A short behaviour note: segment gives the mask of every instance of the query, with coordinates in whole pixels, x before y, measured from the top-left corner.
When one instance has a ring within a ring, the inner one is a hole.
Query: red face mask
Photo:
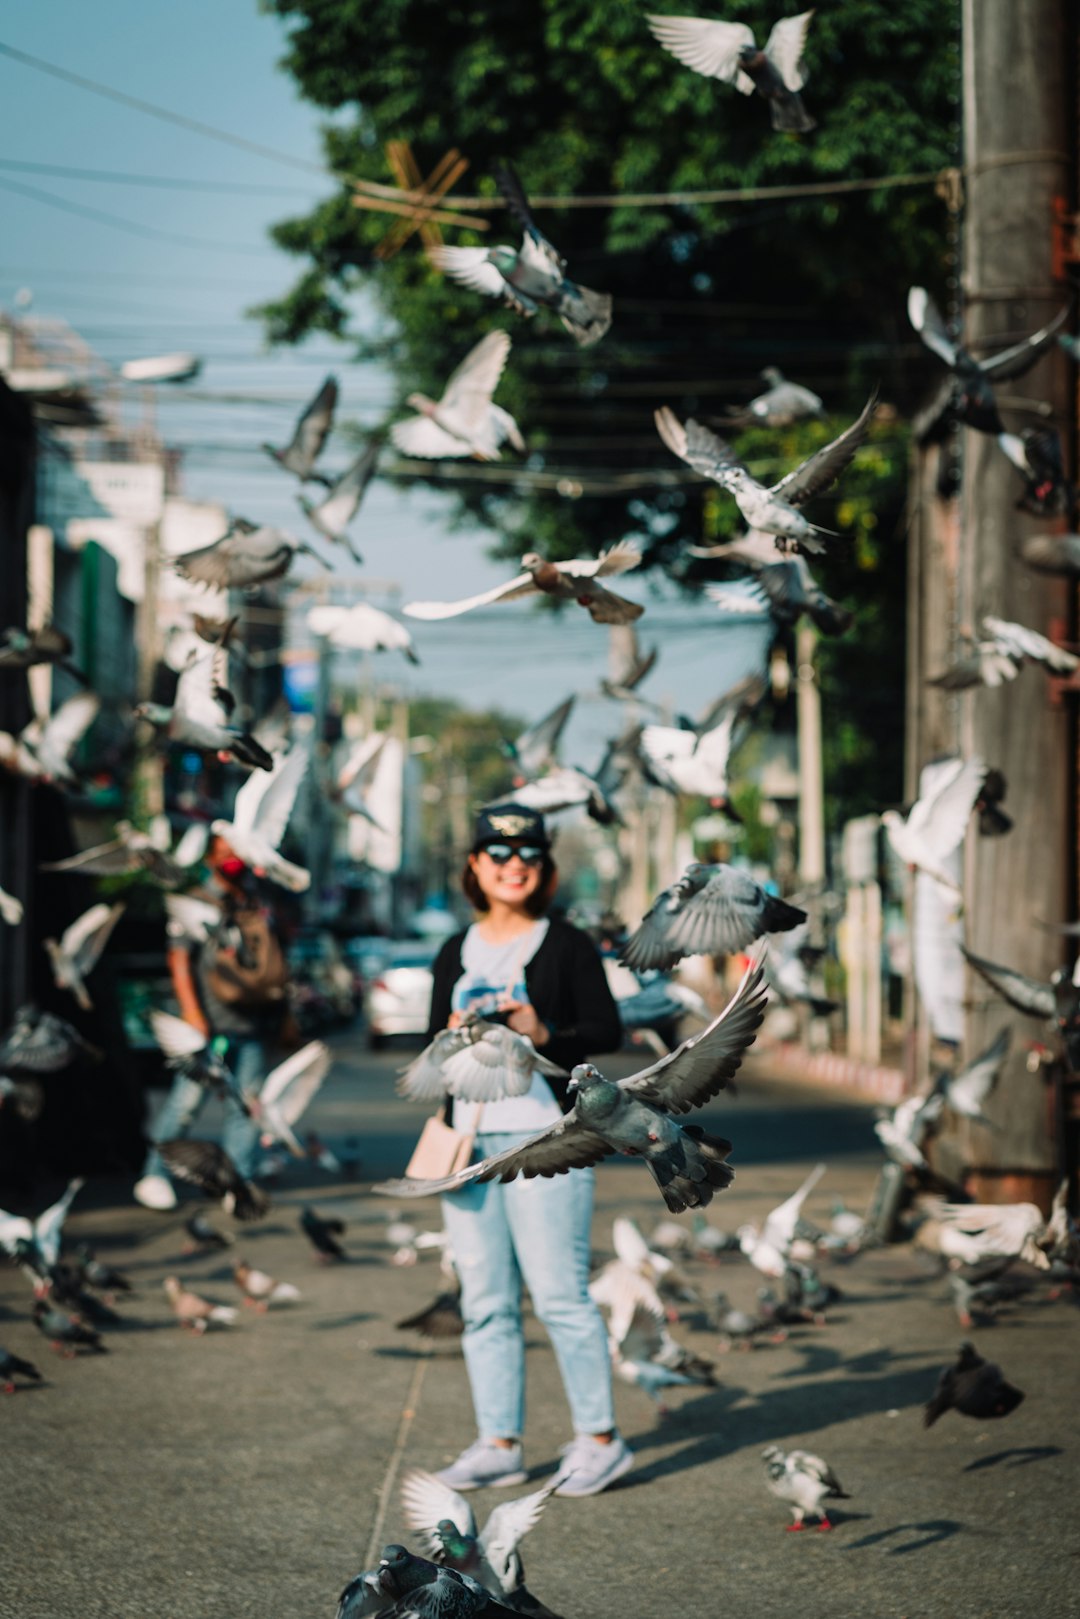
[[[227,879],[235,879],[241,876],[246,870],[245,862],[235,856],[230,856],[221,860],[218,865],[218,872]]]

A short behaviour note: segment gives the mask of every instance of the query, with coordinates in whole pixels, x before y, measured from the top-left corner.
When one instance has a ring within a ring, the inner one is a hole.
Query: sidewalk
[[[390,1266],[384,1225],[393,1208],[363,1192],[366,1180],[400,1168],[420,1120],[392,1098],[394,1057],[371,1059],[349,1044],[311,1119],[326,1138],[357,1131],[366,1161],[356,1187],[290,1170],[265,1223],[241,1231],[234,1251],[302,1289],[303,1302],[192,1341],[175,1326],[160,1286],[170,1268],[218,1302],[239,1303],[227,1256],[181,1260],[182,1220],[197,1201],[164,1218],[133,1207],[123,1186],[88,1186],[68,1230],[129,1272],[137,1288],[105,1356],[58,1360],[27,1323],[29,1289],[13,1267],[0,1268],[0,1344],[37,1362],[48,1386],[0,1402],[5,1568],[0,1588],[1,1619],[331,1619],[342,1585],[389,1540],[406,1539],[397,1492],[405,1468],[441,1466],[473,1436],[464,1364],[456,1353],[430,1352],[391,1325],[441,1290],[436,1261]],[[672,1417],[661,1425],[638,1389],[617,1384],[618,1418],[639,1462],[615,1490],[587,1501],[554,1500],[522,1548],[530,1587],[564,1619],[1054,1619],[1074,1613],[1079,1536],[1075,1524],[1077,1311],[1071,1302],[1020,1304],[975,1340],[1028,1395],[1007,1422],[981,1424],[950,1414],[924,1432],[920,1409],[963,1336],[939,1280],[906,1248],[889,1248],[824,1271],[846,1294],[823,1328],[797,1328],[784,1345],[718,1356],[718,1388],[671,1390]],[[702,1116],[735,1142],[736,1182],[708,1211],[728,1231],[786,1197],[820,1155],[830,1164],[806,1211],[825,1224],[834,1197],[865,1207],[879,1163],[865,1105],[748,1074],[736,1099]],[[759,1452],[770,1442],[822,1453],[850,1493],[832,1534],[785,1534],[786,1509],[766,1492]],[[562,1390],[542,1328],[529,1325],[527,1462],[536,1480],[550,1472],[569,1433]],[[606,1256],[613,1214],[633,1214],[647,1231],[665,1212],[642,1166],[622,1162],[599,1169],[595,1247]],[[295,1223],[305,1201],[347,1220],[348,1266],[317,1266]],[[706,1294],[723,1288],[737,1305],[752,1306],[759,1278],[738,1257],[690,1271]],[[715,1354],[715,1337],[683,1321],[672,1330],[700,1353]],[[422,1229],[439,1225],[437,1205],[424,1200],[406,1211]],[[481,1517],[503,1495],[474,1497]]]

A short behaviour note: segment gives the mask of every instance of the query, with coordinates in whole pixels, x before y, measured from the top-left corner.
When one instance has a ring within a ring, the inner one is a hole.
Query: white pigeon
[[[888,1114],[876,1120],[874,1129],[889,1158],[907,1167],[914,1168],[926,1167],[924,1148],[929,1135],[941,1117],[945,1100],[943,1093],[936,1090],[924,1095],[907,1097]]]
[[[299,1290],[294,1284],[279,1281],[266,1273],[251,1266],[241,1259],[235,1263],[233,1273],[237,1285],[245,1296],[245,1300],[264,1310],[274,1304],[289,1304],[299,1302],[302,1296]]]
[[[1039,1243],[1045,1239],[1046,1224],[1040,1211],[1033,1203],[993,1205],[927,1204],[927,1213],[938,1226],[938,1246],[943,1256],[971,1265],[990,1258],[1018,1258],[1042,1270],[1050,1269],[1050,1260]]]
[[[753,31],[746,23],[683,16],[647,15],[646,20],[657,41],[680,61],[702,75],[733,85],[741,94],[752,95],[756,90],[768,101],[773,129],[806,133],[816,125],[806,112],[799,94],[805,83],[802,58],[813,10],[796,15],[777,20],[763,48],[758,48]]]
[[[352,813],[357,814],[380,830],[384,830],[368,805],[366,794],[373,787],[381,760],[382,751],[390,733],[373,731],[354,744],[336,777],[336,790],[344,807]]]
[[[617,1336],[614,1330],[609,1331],[609,1351],[614,1372],[621,1380],[641,1388],[655,1402],[660,1418],[668,1414],[663,1391],[674,1386],[715,1385],[714,1364],[696,1355],[673,1338],[664,1322],[647,1309],[637,1309],[628,1324]]]
[[[980,758],[950,759],[935,765],[927,783],[930,766],[924,773],[924,795],[914,803],[906,819],[896,810],[887,810],[881,816],[890,844],[903,864],[926,872],[943,888],[954,894],[960,894],[959,885],[943,863],[961,846],[975,803],[980,794],[988,770]]]
[[[983,1111],[983,1106],[996,1084],[1009,1049],[1012,1031],[1005,1028],[988,1049],[954,1076],[943,1075],[939,1083],[948,1106],[954,1112],[973,1121],[988,1123]]]
[[[508,582],[472,597],[449,603],[420,601],[407,604],[402,611],[408,616],[428,620],[439,620],[459,615],[484,606],[537,594],[545,594],[557,600],[573,601],[587,609],[594,622],[609,624],[626,624],[641,616],[645,609],[607,589],[600,580],[634,569],[641,563],[641,551],[632,541],[621,541],[596,557],[550,562],[534,552],[525,553],[521,560],[523,571]]]
[[[292,1129],[316,1095],[332,1065],[333,1057],[328,1047],[320,1041],[312,1041],[274,1068],[265,1080],[258,1097],[260,1123],[264,1133],[279,1141],[297,1158],[302,1158],[307,1154]]]
[[[333,647],[368,652],[387,650],[400,650],[414,665],[420,662],[408,629],[391,615],[364,602],[359,602],[348,608],[326,604],[313,606],[307,614],[307,626],[315,636],[325,636]]]
[[[677,1299],[683,1302],[700,1302],[700,1295],[683,1271],[678,1268],[670,1256],[651,1248],[635,1221],[625,1216],[617,1216],[613,1221],[612,1238],[617,1260],[647,1281],[655,1284],[658,1295],[669,1300]],[[668,1304],[664,1313],[671,1319],[677,1319],[678,1311]]]
[[[222,912],[217,905],[188,894],[167,894],[165,899],[166,930],[170,938],[181,938],[203,943],[221,922]]]
[[[228,687],[228,648],[223,642],[204,654],[196,653],[179,676],[172,706],[151,702],[139,703],[134,710],[136,718],[147,720],[169,741],[183,747],[217,755],[223,761],[233,758],[246,765],[268,771],[273,766],[271,757],[254,736],[231,723],[237,701]]]
[[[85,1182],[79,1177],[70,1180],[63,1195],[32,1222],[24,1217],[13,1215],[0,1208],[0,1246],[12,1260],[17,1260],[36,1286],[47,1280],[46,1273],[56,1265],[59,1259],[63,1226],[74,1198]],[[30,1245],[18,1259],[22,1244]]]
[[[588,1289],[590,1297],[597,1307],[610,1312],[609,1335],[617,1343],[629,1329],[636,1310],[644,1310],[658,1320],[666,1319],[667,1310],[654,1281],[620,1259],[616,1258],[607,1262],[590,1282]]]
[[[311,523],[322,536],[332,542],[343,544],[355,561],[362,560],[349,538],[347,531],[359,508],[365,492],[374,475],[379,451],[379,442],[374,441],[362,449],[346,469],[331,485],[326,495],[317,503],[309,501],[303,494],[298,495],[298,502]]]
[[[121,902],[110,906],[100,903],[91,907],[65,929],[59,941],[46,937],[42,942],[48,954],[57,988],[70,990],[82,1010],[91,1010],[92,1004],[85,982],[96,966],[125,907]]]
[[[78,779],[70,764],[71,754],[100,712],[100,700],[93,692],[82,692],[68,699],[51,715],[43,719],[35,718],[16,737],[0,730],[0,767],[36,783],[46,782],[68,787],[77,786]]]
[[[1064,675],[1074,672],[1080,665],[1080,658],[1062,648],[1040,633],[1018,623],[984,614],[981,623],[981,636],[965,638],[970,641],[970,650],[941,675],[931,679],[928,683],[950,690],[960,690],[980,685],[993,689],[1016,679],[1026,662],[1038,663],[1051,672]]]
[[[475,1544],[477,1562],[467,1570],[486,1590],[499,1597],[518,1598],[513,1605],[521,1612],[539,1611],[539,1605],[524,1590],[524,1573],[518,1547],[522,1539],[535,1526],[558,1483],[557,1475],[538,1491],[495,1506],[481,1531],[471,1506],[461,1494],[430,1473],[412,1468],[402,1480],[401,1495],[405,1521],[409,1528],[417,1532],[421,1554],[442,1562],[448,1559],[439,1530],[440,1523],[451,1523],[463,1540]]]
[[[718,724],[702,733],[667,726],[649,725],[641,733],[640,746],[651,775],[669,790],[681,795],[706,797],[715,804],[726,804],[728,800],[728,770],[736,723],[741,717],[735,708],[726,712]]]
[[[146,832],[125,821],[116,823],[114,838],[62,860],[43,865],[40,869],[53,872],[71,871],[90,876],[126,875],[143,871],[163,885],[173,885],[184,881],[188,868],[203,860],[209,836],[209,827],[204,823],[193,823],[179,838],[174,849],[170,850],[171,832],[167,818],[158,816]]]
[[[23,902],[0,887],[0,919],[7,925],[13,927],[18,926],[23,920],[24,911]]]
[[[796,1191],[769,1213],[760,1232],[751,1224],[740,1227],[738,1233],[741,1249],[755,1268],[771,1278],[782,1277],[788,1269],[791,1252],[805,1199],[825,1174],[827,1166],[820,1162]]]
[[[511,345],[510,336],[502,330],[490,332],[473,348],[451,376],[438,402],[420,393],[411,393],[405,402],[420,414],[391,427],[392,442],[403,454],[424,458],[454,458],[473,456],[483,461],[499,459],[500,446],[508,440],[518,452],[524,452],[525,444],[515,420],[507,411],[493,404],[492,397],[504,369]]]
[[[667,406],[655,412],[656,428],[667,447],[700,474],[731,493],[750,528],[774,534],[779,549],[825,550],[820,537],[830,532],[808,521],[798,508],[831,485],[850,462],[866,435],[876,407],[876,394],[870,398],[856,421],[835,439],[810,456],[773,486],[766,486],[755,479],[724,440],[694,420],[681,423]]]
[[[538,1070],[546,1076],[568,1077],[567,1071],[542,1056],[529,1038],[501,1025],[468,1014],[456,1028],[440,1031],[426,1048],[400,1073],[396,1087],[399,1095],[416,1102],[440,1102],[447,1094],[469,1102],[490,1102],[528,1093]]]
[[[825,1509],[827,1499],[850,1499],[829,1465],[819,1457],[798,1449],[785,1454],[778,1446],[769,1446],[761,1453],[766,1465],[766,1483],[770,1491],[791,1508],[794,1522],[786,1527],[792,1530],[802,1530],[804,1517],[808,1512],[820,1517],[819,1529],[826,1530],[832,1527]]]
[[[310,885],[310,872],[284,859],[279,852],[301,783],[309,765],[309,754],[298,744],[277,758],[271,772],[253,774],[237,792],[231,820],[215,820],[211,825],[211,832],[225,839],[239,857],[259,876],[264,876],[293,892],[305,892]]]
[[[584,771],[573,767],[558,766],[513,790],[513,800],[545,815],[558,813],[571,808],[586,807],[592,818],[601,824],[615,824],[619,819],[617,812],[598,781]],[[502,798],[492,802],[505,802],[505,793]]]

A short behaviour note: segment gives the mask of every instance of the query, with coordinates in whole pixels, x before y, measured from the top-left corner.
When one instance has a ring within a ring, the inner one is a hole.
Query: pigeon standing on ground
[[[911,808],[905,820],[897,810],[885,810],[881,819],[891,846],[904,865],[924,871],[953,896],[960,893],[959,887],[944,863],[960,846],[987,773],[986,766],[980,758],[946,760],[934,767],[929,789]]]
[[[761,1453],[766,1465],[766,1484],[772,1493],[791,1507],[794,1522],[786,1527],[791,1531],[802,1530],[807,1512],[820,1517],[819,1530],[828,1530],[833,1528],[824,1506],[829,1499],[851,1499],[828,1464],[819,1457],[798,1449],[785,1454],[778,1446],[769,1446]]]
[[[323,476],[315,473],[314,467],[331,430],[338,397],[338,386],[334,376],[328,376],[315,396],[300,415],[291,440],[283,450],[266,443],[262,445],[263,450],[285,470],[290,472],[302,483],[310,481],[328,482]]]
[[[298,498],[300,506],[316,530],[325,538],[335,544],[342,544],[358,564],[363,560],[349,538],[347,530],[359,509],[364,495],[375,473],[380,447],[378,441],[373,441],[362,449],[342,474],[329,485],[328,493],[317,503],[309,501],[302,494]]]
[[[92,1002],[84,981],[93,973],[113,931],[126,908],[121,902],[111,906],[101,903],[91,907],[65,929],[60,939],[46,938],[42,941],[49,958],[56,987],[70,991],[80,1008],[85,1011],[92,1010]]]
[[[459,1339],[464,1333],[464,1322],[460,1302],[460,1291],[454,1292],[446,1291],[437,1295],[435,1299],[421,1310],[395,1323],[397,1330],[416,1330],[422,1337],[433,1340]]]
[[[123,1273],[99,1259],[88,1245],[84,1243],[78,1246],[76,1252],[83,1279],[91,1287],[102,1294],[107,1303],[112,1303],[116,1293],[129,1293],[133,1290],[130,1279]]]
[[[641,561],[641,552],[633,542],[622,540],[595,558],[550,562],[534,552],[526,552],[521,559],[523,571],[506,583],[472,597],[449,603],[420,601],[407,604],[403,609],[406,616],[427,620],[441,620],[502,601],[513,600],[540,593],[556,600],[573,601],[587,610],[594,622],[606,624],[627,624],[640,617],[645,608],[607,589],[601,580],[636,568]]]
[[[262,1311],[267,1310],[270,1305],[295,1303],[301,1301],[301,1293],[293,1284],[277,1280],[263,1271],[251,1266],[244,1260],[238,1259],[234,1265],[233,1272],[234,1280],[244,1296],[245,1302]]]
[[[306,891],[310,884],[310,872],[284,859],[279,852],[311,756],[298,742],[275,760],[271,759],[269,774],[249,777],[237,793],[231,818],[211,822],[212,833],[225,839],[233,850],[256,874],[298,893]]]
[[[258,525],[241,518],[234,518],[224,536],[208,545],[176,557],[173,566],[183,578],[221,590],[237,589],[252,590],[283,577],[298,554],[311,556],[324,567],[328,566],[314,549],[285,530],[269,525]]]
[[[106,1353],[106,1348],[96,1330],[78,1316],[54,1305],[44,1298],[38,1298],[33,1305],[33,1318],[36,1328],[50,1343],[55,1350],[69,1358],[84,1348],[96,1353]]]
[[[429,249],[430,260],[441,270],[474,291],[501,299],[522,316],[531,317],[541,306],[552,310],[578,344],[585,348],[598,342],[612,324],[612,300],[609,294],[596,292],[566,278],[565,263],[554,246],[540,233],[533,220],[523,188],[513,170],[504,164],[496,173],[496,181],[508,207],[524,230],[520,249],[499,245],[492,248],[439,246]]]
[[[646,20],[658,42],[680,61],[700,74],[731,84],[744,95],[758,94],[768,102],[773,130],[806,134],[817,126],[806,111],[800,93],[805,84],[802,58],[813,10],[776,21],[763,48],[757,46],[752,28],[745,24],[683,16],[647,15]]]
[[[705,1205],[734,1178],[726,1161],[732,1145],[694,1125],[680,1126],[674,1117],[702,1105],[724,1088],[737,1070],[764,1017],[765,999],[760,962],[751,963],[729,1005],[709,1026],[650,1067],[616,1082],[607,1080],[592,1064],[579,1064],[572,1072],[569,1090],[576,1096],[571,1110],[556,1123],[514,1147],[439,1181],[401,1179],[372,1188],[385,1195],[414,1197],[455,1190],[474,1181],[509,1180],[520,1174],[550,1176],[594,1164],[613,1153],[643,1158],[671,1213]]]
[[[78,777],[70,762],[73,752],[98,715],[102,702],[93,692],[84,692],[69,698],[51,715],[31,720],[16,737],[0,730],[0,767],[35,783],[51,783],[67,788],[79,786]]]
[[[655,968],[666,971],[686,956],[695,954],[726,955],[742,952],[763,935],[795,928],[808,919],[805,912],[766,891],[748,874],[722,863],[711,865],[693,862],[678,881],[661,892],[621,952],[619,959],[637,971]]]
[[[471,1506],[465,1497],[432,1474],[413,1468],[402,1481],[401,1496],[406,1525],[419,1534],[422,1549],[437,1561],[462,1574],[472,1577],[515,1611],[531,1614],[537,1619],[555,1619],[550,1610],[538,1601],[526,1587],[519,1547],[521,1540],[536,1524],[557,1484],[555,1478],[538,1491],[495,1506],[481,1531]]]
[[[301,1213],[299,1224],[319,1256],[321,1262],[326,1263],[337,1260],[347,1260],[347,1255],[337,1239],[345,1233],[345,1222],[337,1218],[323,1218],[311,1206],[305,1206]]]
[[[185,1229],[196,1248],[186,1251],[214,1252],[226,1249],[232,1245],[234,1240],[231,1235],[219,1231],[209,1223],[203,1215],[197,1212],[185,1222]]]
[[[17,1390],[16,1377],[35,1383],[43,1382],[42,1375],[33,1364],[0,1347],[0,1388],[5,1394],[12,1395]]]
[[[403,455],[425,458],[457,458],[472,456],[483,461],[500,459],[500,447],[507,440],[521,453],[526,447],[514,417],[491,401],[511,349],[510,335],[501,330],[488,333],[471,351],[453,372],[438,402],[417,391],[407,396],[406,403],[419,414],[391,427],[391,440]]]
[[[1007,1382],[999,1366],[983,1359],[968,1341],[961,1345],[956,1362],[942,1371],[936,1390],[924,1408],[924,1426],[930,1427],[951,1408],[961,1414],[982,1420],[1006,1416],[1016,1409],[1025,1397],[1022,1391]]]
[[[225,1211],[241,1222],[252,1221],[263,1217],[270,1208],[270,1200],[261,1189],[243,1178],[228,1154],[213,1141],[184,1138],[159,1143],[159,1150],[171,1171],[181,1179],[198,1186],[208,1197],[221,1202]]]
[[[185,1288],[178,1277],[171,1275],[164,1279],[163,1287],[181,1327],[200,1335],[204,1334],[211,1325],[231,1326],[235,1323],[238,1313],[235,1307],[214,1305],[199,1295]]]
[[[833,484],[850,462],[866,436],[877,405],[877,394],[872,394],[855,422],[771,487],[756,480],[725,441],[692,419],[682,424],[667,406],[655,411],[655,422],[661,438],[670,450],[699,473],[732,494],[750,528],[774,534],[778,550],[824,551],[821,536],[831,533],[808,521],[798,508]]]

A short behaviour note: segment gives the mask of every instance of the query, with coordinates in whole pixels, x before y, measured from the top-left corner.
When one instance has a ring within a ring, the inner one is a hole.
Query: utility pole
[[[817,638],[816,629],[804,618],[796,630],[796,695],[798,743],[799,804],[799,875],[802,888],[816,888],[823,884],[826,872],[825,853],[821,702],[814,660]]]
[[[1070,64],[1075,58],[1076,8],[1066,0],[963,0],[963,91],[966,181],[962,279],[966,344],[977,355],[992,352],[1041,327],[1068,301],[1068,287],[1054,276],[1052,230],[1055,200],[1070,197]],[[978,688],[960,698],[960,750],[1004,771],[1014,832],[1004,837],[980,837],[974,825],[966,838],[964,894],[966,941],[972,951],[1045,981],[1062,960],[1063,942],[1037,923],[1071,920],[1075,914],[1071,790],[1075,758],[1072,699],[1061,702],[1043,674],[1032,670],[997,690]],[[1018,477],[992,436],[964,428],[957,589],[959,627],[973,629],[986,612],[1047,632],[1067,635],[1069,592],[1064,582],[1033,575],[1015,557],[1024,535],[1057,525],[1017,513]],[[1008,1022],[1013,1024],[1012,1050],[989,1110],[997,1129],[968,1126],[958,1140],[960,1157],[975,1170],[971,1189],[982,1199],[1042,1198],[1053,1187],[1055,1160],[1045,1089],[1025,1068],[1025,1050],[1038,1026],[1011,1011],[981,980],[969,973],[963,1056],[972,1059]],[[1055,345],[1015,389],[1029,399],[1049,401],[1066,438],[1070,414],[1067,361]],[[1007,427],[1015,430],[1035,420],[1003,408]]]

